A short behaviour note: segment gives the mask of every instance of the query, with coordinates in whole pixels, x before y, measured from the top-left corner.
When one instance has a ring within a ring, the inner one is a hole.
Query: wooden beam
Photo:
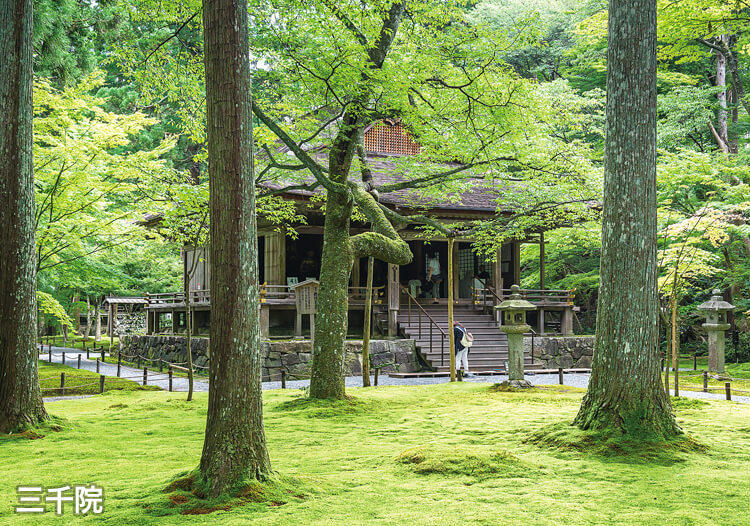
[[[389,336],[397,336],[397,318],[400,305],[399,274],[399,265],[388,264],[388,286],[387,290],[388,300],[388,332]]]

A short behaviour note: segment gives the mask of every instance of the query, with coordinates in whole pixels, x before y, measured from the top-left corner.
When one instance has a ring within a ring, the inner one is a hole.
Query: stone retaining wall
[[[310,374],[312,354],[309,340],[291,340],[287,341],[262,341],[261,346],[263,361],[263,380],[279,380],[281,370],[286,371],[288,378],[307,378]],[[161,359],[173,363],[182,363],[187,361],[186,339],[181,336],[123,336],[120,340],[123,354],[128,355],[138,354],[153,359]],[[419,369],[414,340],[371,340],[370,345],[371,363],[383,372],[413,372]],[[345,371],[347,375],[361,375],[361,362],[362,340],[346,341],[346,350]],[[192,341],[193,361],[196,366],[207,367],[210,359],[209,339],[194,337]]]
[[[593,356],[594,336],[536,336],[534,340],[534,357],[536,363],[542,362],[542,367],[552,369],[561,368],[590,368]],[[526,353],[531,353],[532,337],[524,337],[524,349]]]

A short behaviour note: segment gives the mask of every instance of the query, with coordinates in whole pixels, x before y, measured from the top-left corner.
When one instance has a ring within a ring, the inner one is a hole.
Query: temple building
[[[435,368],[440,368],[439,360],[444,362],[447,330],[447,287],[451,284],[456,305],[456,316],[476,337],[472,358],[479,368],[502,368],[507,351],[504,336],[499,333],[493,307],[508,295],[511,285],[521,283],[520,245],[527,243],[544,243],[543,232],[531,233],[529,237],[504,243],[493,258],[485,259],[473,251],[471,239],[455,239],[451,253],[446,239],[427,238],[420,225],[410,224],[397,232],[407,242],[414,256],[411,264],[399,267],[375,259],[373,277],[373,326],[387,336],[415,338],[419,350]],[[294,238],[260,218],[258,225],[259,277],[261,288],[261,333],[265,338],[303,336],[309,329],[304,318],[296,313],[294,286],[308,279],[318,279],[322,252],[324,218],[314,192],[295,189],[280,193],[282,197],[295,203],[298,213],[305,217],[304,224],[289,225],[298,233]],[[404,190],[380,194],[380,203],[403,215],[429,212],[430,217],[452,224],[492,218],[499,214],[512,214],[513,210],[502,210],[502,188],[478,178],[476,186],[438,202],[421,199]],[[364,141],[375,187],[399,180],[398,158],[419,153],[419,147],[399,122],[381,121],[365,129]],[[210,323],[210,280],[211,264],[208,250],[185,247],[183,253],[185,280],[189,280],[194,332],[207,334]],[[573,291],[534,290],[523,292],[527,298],[538,306],[538,310],[529,314],[529,320],[537,333],[572,333],[573,315]],[[147,333],[181,333],[186,329],[184,293],[149,295]],[[353,263],[349,290],[350,336],[361,338],[367,275],[367,257]],[[426,281],[431,269],[439,268],[444,281],[434,286]],[[369,224],[352,221],[351,234],[369,231]],[[544,251],[542,247],[540,281],[544,290]],[[309,153],[325,163],[325,151]],[[448,279],[449,257],[452,261],[453,275]],[[269,185],[271,189],[278,191],[283,188]],[[187,269],[195,269],[191,277]]]

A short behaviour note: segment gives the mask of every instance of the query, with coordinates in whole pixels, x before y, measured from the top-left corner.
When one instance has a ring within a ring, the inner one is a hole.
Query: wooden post
[[[102,347],[101,354],[101,361],[104,362],[105,362],[105,351]]]
[[[80,369],[81,367],[81,356],[82,355],[78,354],[77,359],[77,368]]]
[[[121,375],[121,358],[122,357],[118,356],[117,369],[117,377],[120,377]]]
[[[369,256],[367,270],[367,284],[364,311],[363,345],[362,352],[362,373],[363,387],[370,387],[370,367],[369,348],[371,328],[370,324],[372,308],[372,288],[374,264],[374,258]]]
[[[564,385],[564,372],[563,368],[558,368],[558,375],[559,383],[560,385]]]
[[[52,363],[52,357],[51,346],[48,353],[48,362],[51,363]]]
[[[282,389],[286,389],[286,371],[283,369],[281,369],[281,387]]]
[[[100,387],[99,392],[100,394],[104,392],[105,378],[105,376],[104,375],[100,375]]]
[[[459,277],[459,267],[458,263],[459,257],[459,248],[458,244],[453,243],[452,250],[449,251],[449,258],[452,258],[453,266],[452,276],[453,288],[453,298],[455,303],[460,298],[459,287],[460,282]]]
[[[100,371],[100,361],[98,357],[96,360],[96,372],[99,373]]]
[[[171,366],[168,369],[168,374],[169,392],[172,392],[173,390],[173,370]]]
[[[694,371],[698,370],[697,369],[697,356],[695,353],[693,357],[694,358],[693,363],[694,361]]]
[[[88,347],[87,348],[84,342],[84,349],[86,353],[87,359],[88,361],[90,358],[90,351]]]
[[[143,385],[146,386],[147,384],[147,374],[148,370],[145,366],[143,369]]]
[[[295,330],[295,339],[302,339],[302,315],[297,309],[296,313],[295,324],[294,332]]]
[[[544,231],[540,231],[540,268],[539,272],[540,282],[540,289],[545,291],[545,242]]]
[[[731,386],[730,382],[726,382],[725,385],[726,396],[726,400],[730,400],[731,402]]]
[[[511,245],[512,255],[512,260],[513,276],[512,283],[520,284],[521,280],[520,275],[520,242],[514,240]]]
[[[270,306],[266,303],[260,304],[260,333],[261,339],[270,339]]]
[[[380,370],[379,368],[375,368],[374,371],[374,386],[378,386],[379,370]]]
[[[398,331],[397,332],[398,313],[400,305],[400,299],[399,266],[392,264],[388,264],[387,270],[388,274],[388,280],[387,278],[388,288],[387,292],[388,298],[388,336],[396,336]]]
[[[448,351],[450,359],[450,382],[456,382],[455,359],[455,338],[453,326],[454,318],[454,302],[453,279],[453,268],[454,264],[452,254],[453,254],[454,238],[448,238],[448,252],[449,256],[448,261],[448,292],[449,296],[448,300],[448,325],[449,347]]]
[[[708,372],[704,370],[703,373],[703,392],[708,392]]]
[[[63,372],[61,372],[61,379],[60,384],[61,396],[64,396],[65,394],[65,373]]]
[[[109,303],[109,308],[108,331],[110,338],[110,350],[113,346],[113,342],[115,326],[115,318],[117,313],[118,307],[116,304]]]
[[[62,364],[64,367],[66,359],[66,354],[64,351],[62,354]]]
[[[171,313],[172,333],[173,334],[177,334],[178,332],[178,318],[176,310],[172,310]]]
[[[459,369],[457,372],[457,380],[458,382],[462,382],[463,378],[463,374],[462,369]]]

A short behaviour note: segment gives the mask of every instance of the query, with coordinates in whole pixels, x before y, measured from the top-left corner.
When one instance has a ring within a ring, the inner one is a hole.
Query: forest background
[[[184,218],[205,208],[208,189],[205,148],[201,17],[196,2],[39,0],[34,11],[35,82],[34,162],[37,196],[38,287],[44,323],[51,331],[83,312],[94,318],[104,295],[134,295],[181,290],[180,240],[185,240]],[[680,334],[683,351],[704,350],[697,307],[717,287],[737,308],[727,360],[750,361],[750,209],[750,79],[750,3],[700,0],[687,2],[659,2],[658,169],[660,284],[666,310],[671,294],[679,305]],[[550,138],[576,154],[570,163],[587,175],[580,185],[598,196],[602,167],[606,63],[606,3],[598,0],[485,0],[461,3],[467,21],[503,40],[498,58],[506,74],[527,86],[528,105],[523,110],[539,121],[555,121],[555,126],[544,129]],[[601,227],[595,215],[546,233],[547,288],[576,288],[576,304],[582,307],[576,332],[591,333],[595,324]],[[260,29],[251,39],[255,73],[253,81],[256,98],[274,103],[271,115],[282,123],[299,116],[304,103],[295,108],[281,105],[284,79],[268,51],[288,43]],[[525,244],[522,251],[522,288],[538,288],[539,245]],[[259,212],[280,225],[293,219],[294,211],[269,194],[259,200]],[[167,238],[141,227],[137,222],[148,214],[163,214]],[[251,2],[251,12],[272,12],[275,2]],[[544,200],[570,190],[569,186],[549,184]],[[256,122],[257,145],[269,144],[268,130]],[[517,207],[532,207],[539,196],[523,194]],[[538,153],[542,157],[549,145],[541,142]],[[527,125],[521,115],[516,127]]]

